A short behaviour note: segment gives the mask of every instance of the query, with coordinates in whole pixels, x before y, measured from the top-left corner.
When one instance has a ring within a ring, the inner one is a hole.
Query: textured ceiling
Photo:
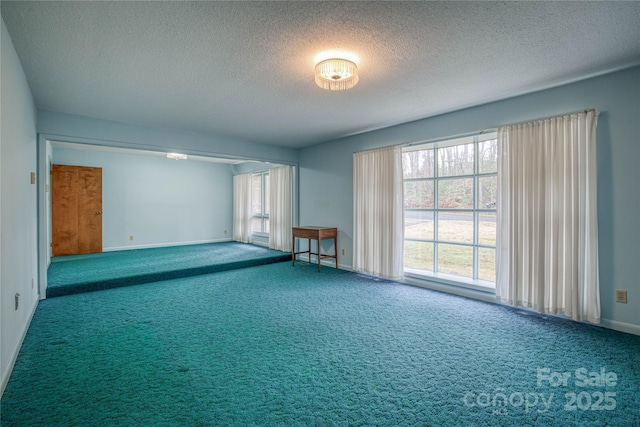
[[[143,125],[176,128],[289,147],[302,147],[360,132],[397,124],[552,86],[640,63],[640,2],[174,2],[13,2],[1,1],[1,13],[20,58],[38,108]],[[354,89],[343,92],[324,91],[314,84],[313,70],[318,54],[330,49],[354,55],[360,71],[360,81]]]

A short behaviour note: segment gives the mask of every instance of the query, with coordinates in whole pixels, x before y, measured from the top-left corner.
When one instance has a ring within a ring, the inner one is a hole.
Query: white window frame
[[[252,218],[259,218],[261,221],[261,231],[252,231],[252,235],[256,236],[265,237],[269,237],[269,232],[264,230],[268,229],[267,228],[269,220],[269,213],[267,213],[267,197],[266,180],[269,175],[269,171],[264,171],[262,172],[252,173],[252,181],[255,176],[260,176],[261,180],[261,212],[257,213],[253,212]],[[252,227],[253,230],[253,224]]]
[[[496,214],[496,205],[489,208],[480,206],[479,178],[497,176],[497,167],[495,172],[479,173],[478,143],[489,140],[497,139],[497,130],[492,130],[471,136],[447,138],[443,140],[414,144],[403,149],[403,153],[407,152],[433,149],[433,177],[425,178],[404,178],[404,182],[433,181],[433,208],[404,208],[406,217],[406,212],[433,212],[433,239],[404,238],[405,243],[413,241],[432,244],[433,254],[433,263],[431,271],[405,267],[405,275],[420,278],[426,278],[449,284],[462,285],[489,290],[495,289],[495,281],[491,281],[479,279],[479,249],[486,248],[496,250],[495,245],[491,245],[479,243],[479,235],[480,215],[484,213]],[[443,148],[474,143],[474,160],[473,173],[469,174],[442,177],[438,175],[438,150]],[[450,179],[464,179],[473,178],[473,209],[447,209],[438,207],[438,183]],[[438,243],[443,244],[469,247],[473,248],[473,270],[472,277],[460,276],[453,274],[438,272]],[[440,239],[438,233],[438,215],[448,213],[471,213],[473,217],[473,243],[452,242]]]

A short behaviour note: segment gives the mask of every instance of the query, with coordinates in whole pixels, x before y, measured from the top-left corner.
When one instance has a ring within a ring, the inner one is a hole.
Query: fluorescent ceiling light
[[[185,160],[187,159],[187,155],[186,154],[176,153],[167,153],[166,157],[171,159],[180,160]]]

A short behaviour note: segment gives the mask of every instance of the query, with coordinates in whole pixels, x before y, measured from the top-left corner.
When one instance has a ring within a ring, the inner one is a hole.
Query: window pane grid
[[[495,135],[489,138],[486,134],[457,142],[433,144],[422,149],[413,148],[403,156],[403,170],[406,162],[413,162],[409,169],[404,169],[405,195],[405,259],[405,267],[429,272],[451,274],[478,280],[495,282],[495,240],[496,218],[495,201],[497,193],[497,144]],[[427,255],[425,247],[430,247]]]

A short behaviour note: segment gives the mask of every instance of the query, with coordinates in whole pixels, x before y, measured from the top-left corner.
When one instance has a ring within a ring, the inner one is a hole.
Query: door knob
[[[101,211],[97,211],[96,214],[96,215],[100,215],[102,212]]]

